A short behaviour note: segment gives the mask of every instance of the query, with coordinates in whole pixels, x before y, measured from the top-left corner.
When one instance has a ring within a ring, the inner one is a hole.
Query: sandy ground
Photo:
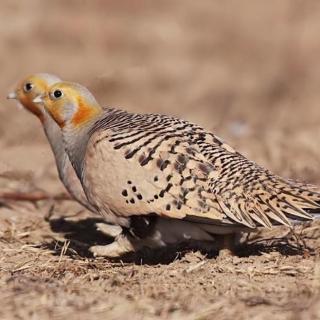
[[[158,112],[176,115],[194,121],[213,131],[251,159],[284,176],[320,185],[319,159],[320,117],[320,74],[319,53],[320,3],[316,1],[208,1],[177,0],[155,1],[130,0],[116,1],[80,1],[2,0],[0,4],[0,149],[0,191],[33,191],[41,189],[53,195],[63,192],[63,187],[58,180],[52,155],[37,119],[4,98],[20,77],[39,71],[55,73],[64,79],[80,82],[91,89],[102,104],[122,107],[136,112]],[[147,251],[116,261],[92,258],[87,250],[90,245],[109,241],[95,230],[96,217],[92,217],[73,202],[48,200],[35,202],[0,201],[0,319],[271,319],[320,319],[320,294],[320,223],[299,226],[293,234],[284,229],[249,235],[247,242],[234,258],[217,258],[215,252],[201,252],[180,247],[154,252]],[[53,203],[53,214],[48,214]]]

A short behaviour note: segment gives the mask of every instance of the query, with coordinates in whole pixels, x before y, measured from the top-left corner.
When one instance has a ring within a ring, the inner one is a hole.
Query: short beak
[[[17,95],[16,92],[12,92],[7,95],[7,99],[17,99]]]
[[[43,103],[43,96],[40,95],[38,96],[33,99],[33,103],[38,103],[36,104]]]

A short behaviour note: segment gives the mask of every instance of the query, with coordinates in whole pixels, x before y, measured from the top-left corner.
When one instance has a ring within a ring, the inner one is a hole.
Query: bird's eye
[[[53,99],[55,99],[56,100],[62,97],[63,96],[63,92],[61,90],[57,89],[55,90],[51,93],[52,100]]]
[[[24,90],[26,93],[31,91],[33,88],[34,87],[32,83],[29,82],[24,85]]]

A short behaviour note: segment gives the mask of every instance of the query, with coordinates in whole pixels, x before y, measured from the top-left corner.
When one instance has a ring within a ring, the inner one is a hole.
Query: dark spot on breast
[[[162,159],[158,159],[156,163],[159,169],[162,171],[170,164],[170,161],[168,160],[163,161]]]
[[[170,204],[167,204],[166,206],[166,210],[169,211],[171,208]]]
[[[130,200],[130,203],[134,204],[135,202],[135,201],[132,197]]]
[[[169,182],[173,176],[172,175],[168,175],[166,178],[167,181]]]
[[[136,192],[137,190],[136,186],[133,186],[132,189],[133,192]]]
[[[136,152],[135,151],[127,150],[125,154],[125,159],[131,159],[134,155]]]
[[[140,164],[144,162],[143,161],[146,159],[145,155],[140,155],[138,159],[138,160]]]
[[[141,194],[138,194],[137,197],[139,200],[142,200],[143,198]]]
[[[155,176],[154,179],[155,183],[156,182],[159,180],[158,176]]]
[[[142,154],[139,158],[139,162],[141,166],[143,166],[147,165],[150,160],[152,160],[152,157],[146,157],[143,155]]]
[[[170,164],[170,161],[168,160],[164,160],[166,161],[163,161],[160,167],[161,172],[162,171],[166,169],[165,168]]]
[[[173,184],[171,183],[169,183],[166,188],[165,191],[168,192],[173,186]]]
[[[128,180],[127,182],[128,184],[132,184],[132,181]]]
[[[159,198],[158,195],[154,195],[154,199],[158,199]]]
[[[122,193],[122,195],[126,197],[127,195],[128,197],[128,193],[127,190],[123,190]]]
[[[124,154],[127,159],[127,156],[132,152],[130,151],[132,150],[128,149],[126,150],[125,150]]]
[[[153,214],[151,214],[146,217],[136,216],[131,217],[130,220],[130,233],[139,238],[142,239],[150,235],[154,232],[154,226],[157,220],[157,216]]]
[[[178,202],[177,205],[177,209],[180,210],[182,206],[181,202]]]
[[[159,194],[160,197],[163,198],[165,193],[165,190],[161,190]]]

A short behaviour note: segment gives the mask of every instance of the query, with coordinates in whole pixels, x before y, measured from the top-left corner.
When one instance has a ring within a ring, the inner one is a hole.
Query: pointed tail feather
[[[259,180],[255,181],[254,188],[243,188],[239,194],[239,190],[233,194],[229,190],[225,193],[225,197],[221,196],[217,196],[217,200],[222,210],[230,220],[252,228],[260,226],[270,228],[274,225],[285,225],[290,227],[294,224],[304,221],[310,221],[316,219],[320,219],[320,193],[316,191],[316,187],[286,180],[280,177],[269,175],[269,179]]]

